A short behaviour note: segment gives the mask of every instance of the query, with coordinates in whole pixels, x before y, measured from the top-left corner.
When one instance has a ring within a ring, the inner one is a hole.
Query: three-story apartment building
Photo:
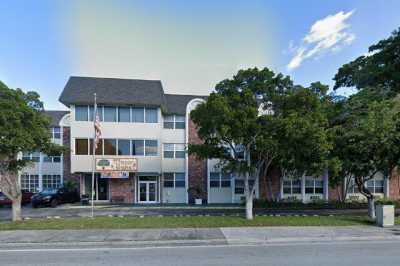
[[[78,181],[81,194],[91,194],[93,162],[93,138],[94,134],[93,117],[94,94],[96,92],[102,136],[95,152],[95,158],[137,158],[137,171],[111,178],[103,175],[99,172],[95,172],[95,200],[141,204],[152,203],[192,203],[195,196],[202,198],[204,203],[240,203],[244,197],[244,180],[239,176],[223,173],[218,167],[218,160],[200,160],[186,152],[188,143],[200,143],[196,127],[190,118],[190,112],[200,103],[205,102],[208,96],[165,94],[160,80],[148,80],[80,77],[70,77],[59,100],[69,108],[70,112],[48,112],[52,119],[52,134],[54,141],[68,147],[70,151],[59,158],[49,158],[42,154],[24,155],[37,162],[22,174],[21,181],[23,188],[35,191],[51,186],[58,187],[66,180],[71,179]],[[283,178],[278,171],[274,170],[269,177],[260,179],[256,186],[256,197],[307,202],[321,200],[336,200],[344,196],[344,188],[332,188],[329,184],[328,173],[320,177]],[[399,199],[400,183],[398,179],[390,179],[378,173],[366,186],[379,197]],[[346,199],[359,200],[364,199],[350,180]]]

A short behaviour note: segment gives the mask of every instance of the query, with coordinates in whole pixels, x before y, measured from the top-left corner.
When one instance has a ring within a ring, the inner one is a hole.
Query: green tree
[[[381,173],[390,178],[393,171],[399,162],[400,156],[400,150],[399,146],[400,142],[400,116],[398,102],[393,100],[383,100],[381,101],[373,100],[375,96],[375,91],[371,90],[366,90],[354,95],[342,105],[340,113],[332,125],[335,134],[334,148],[332,152],[332,158],[335,158],[339,163],[339,171],[331,173],[330,176],[332,183],[345,185],[348,189],[352,183],[349,181],[354,180],[355,184],[362,195],[364,195],[368,201],[370,218],[375,218],[375,197],[366,185],[369,180],[373,179],[377,173]]]
[[[217,84],[215,90],[210,96],[206,103],[201,104],[191,112],[191,118],[198,127],[199,137],[203,140],[203,144],[189,146],[189,152],[201,158],[219,158],[221,170],[244,177],[246,204],[246,219],[253,219],[253,198],[256,187],[260,178],[266,178],[271,165],[285,162],[286,169],[292,172],[296,169],[301,172],[314,173],[321,170],[322,166],[318,165],[322,160],[320,156],[326,156],[325,150],[329,150],[325,128],[325,122],[321,110],[323,94],[327,91],[325,87],[318,83],[313,84],[310,88],[304,88],[300,86],[294,86],[290,78],[273,72],[266,68],[261,70],[254,69],[241,70],[231,79],[224,80]],[[301,148],[297,151],[294,147]],[[304,148],[304,154],[300,150]]]
[[[354,87],[359,90],[366,89],[370,89],[375,90],[385,97],[393,97],[400,93],[400,27],[398,30],[394,31],[390,37],[380,41],[376,44],[369,47],[369,54],[359,57],[355,60],[342,66],[334,77],[335,83],[334,89],[337,89],[341,87]]]
[[[25,93],[19,89],[14,90],[7,87],[4,83],[0,82],[0,189],[12,202],[12,217],[13,221],[21,220],[21,188],[17,172],[30,162],[20,159],[19,155],[23,152],[43,151],[50,155],[54,155],[64,151],[61,147],[50,142],[50,135],[49,133],[50,119],[43,114],[43,104],[39,99],[39,95],[35,92],[29,92]]]

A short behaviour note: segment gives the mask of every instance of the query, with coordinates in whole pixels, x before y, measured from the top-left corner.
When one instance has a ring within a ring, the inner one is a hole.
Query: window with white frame
[[[61,161],[61,156],[47,156],[46,154],[43,158],[43,162],[54,163],[60,163]]]
[[[305,183],[305,193],[308,194],[323,194],[323,181],[324,180],[311,177],[307,177]]]
[[[145,108],[145,122],[148,123],[158,123],[158,113],[157,108]]]
[[[21,189],[26,190],[30,192],[38,192],[39,190],[39,175],[33,175],[25,173],[21,175]]]
[[[88,121],[88,111],[89,113],[88,106],[86,105],[84,106],[75,106],[75,121]]]
[[[283,182],[283,193],[286,194],[301,194],[301,180],[299,179],[285,179]]]
[[[230,174],[218,172],[210,172],[210,187],[214,187],[218,188],[225,187],[230,187],[231,185],[231,178]]]
[[[384,180],[381,178],[374,178],[372,179],[367,181],[367,187],[370,192],[375,194],[384,193]]]
[[[158,123],[158,109],[151,107],[140,107],[118,106],[103,106],[97,105],[97,112],[100,121],[109,122],[121,122],[125,123],[129,122],[136,123]],[[94,111],[94,107],[86,105],[76,105],[75,108],[75,121],[93,121]]]
[[[60,127],[53,127],[48,131],[50,131],[50,135],[52,139],[60,139],[61,137],[61,131]]]
[[[61,175],[43,175],[42,178],[42,183],[43,189],[52,188],[59,188],[61,185]]]
[[[163,174],[164,178],[164,187],[169,188],[178,188],[185,187],[185,173],[181,173],[175,172],[176,173],[171,172],[167,172]]]
[[[23,152],[22,159],[25,160],[33,162],[39,162],[40,160],[40,152],[36,152],[30,153]]]
[[[103,121],[103,106],[97,105],[97,114],[99,118],[99,121]],[[89,121],[93,121],[94,110],[94,106],[89,106]]]
[[[164,143],[163,147],[164,151],[163,150],[164,158],[185,158],[185,146],[184,144],[168,143]]]
[[[168,116],[164,116],[164,128],[167,129],[185,129],[185,116],[175,115],[166,115]]]
[[[245,184],[243,179],[239,178],[235,178],[235,188],[234,190],[235,194],[244,194],[245,190]],[[255,180],[254,179],[250,179],[249,182],[249,189],[252,189],[255,184]]]

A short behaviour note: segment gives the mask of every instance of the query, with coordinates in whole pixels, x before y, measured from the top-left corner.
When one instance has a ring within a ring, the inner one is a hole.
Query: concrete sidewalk
[[[354,241],[383,240],[400,240],[400,227],[385,228],[381,228],[370,226],[345,226],[341,227],[249,227],[229,228],[179,229],[144,229],[122,230],[32,230],[0,231],[0,248],[6,248],[12,246],[37,246],[51,248],[69,245],[87,247],[106,245],[123,246],[150,246],[173,245],[195,245],[199,244],[214,245],[231,245],[262,244],[298,242]]]

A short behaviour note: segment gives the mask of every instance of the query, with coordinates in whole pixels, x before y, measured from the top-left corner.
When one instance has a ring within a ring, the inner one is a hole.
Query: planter
[[[195,201],[195,205],[202,205],[202,199],[196,198]]]
[[[377,205],[376,208],[376,222],[377,226],[384,227],[394,226],[394,213],[395,213],[394,209],[394,205]]]

